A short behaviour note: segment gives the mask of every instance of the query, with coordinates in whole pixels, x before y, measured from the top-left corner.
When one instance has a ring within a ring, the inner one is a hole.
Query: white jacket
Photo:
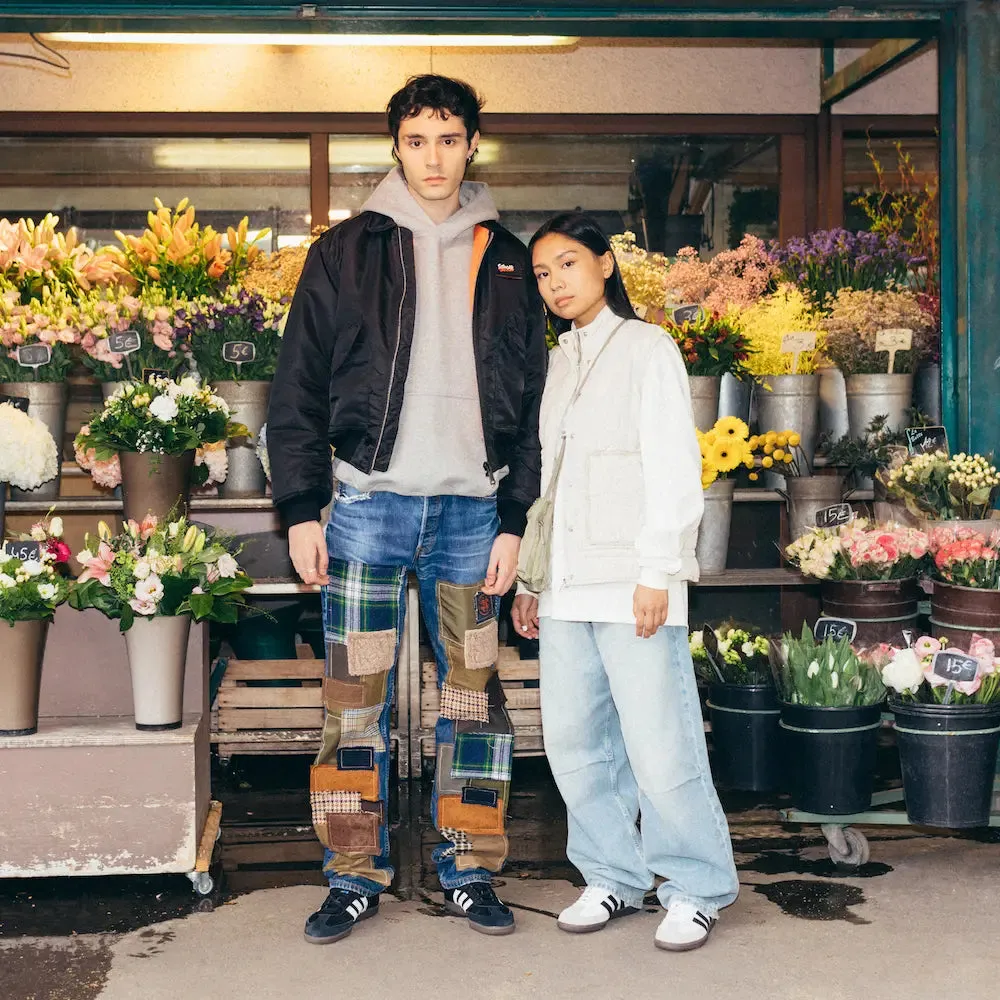
[[[606,308],[590,325],[564,333],[551,353],[548,376],[541,406],[542,491],[548,486],[563,432],[566,436],[566,449],[555,498],[551,587],[541,598],[540,614],[569,620],[634,622],[632,597],[636,583],[669,591],[669,624],[687,624],[686,581],[698,581],[695,544],[703,507],[700,452],[695,434],[686,372],[677,346],[661,328],[635,319],[627,320],[599,359],[571,413],[565,410],[579,381],[621,319]]]

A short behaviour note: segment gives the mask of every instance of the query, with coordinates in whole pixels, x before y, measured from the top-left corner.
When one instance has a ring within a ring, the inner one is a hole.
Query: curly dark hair
[[[387,106],[388,127],[395,146],[398,142],[399,131],[402,122],[428,109],[458,117],[463,121],[469,141],[480,128],[480,112],[484,102],[472,87],[462,81],[438,75],[425,74],[409,78],[401,89],[392,96]]]

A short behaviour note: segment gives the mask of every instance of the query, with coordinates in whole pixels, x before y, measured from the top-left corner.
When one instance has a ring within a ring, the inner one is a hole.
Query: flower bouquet
[[[140,522],[129,519],[116,537],[102,521],[96,538],[87,534],[84,549],[76,558],[85,568],[71,594],[70,605],[78,610],[96,609],[108,618],[119,620],[129,654],[137,728],[174,729],[181,725],[184,668],[191,620],[234,623],[246,601],[242,593],[253,583],[238,565],[236,551],[217,536],[210,539],[203,530],[180,517],[146,517]]]
[[[929,521],[946,521],[950,520],[981,521],[991,518],[1000,485],[1000,473],[990,458],[982,455],[961,453],[951,456],[943,451],[912,455],[898,467],[878,472],[890,500],[902,501],[912,516]]]
[[[749,357],[749,345],[742,333],[737,314],[720,315],[716,312],[705,311],[697,320],[688,320],[679,325],[670,319],[665,319],[662,325],[673,338],[681,351],[689,376],[703,376],[716,377],[728,372],[740,381],[750,377],[750,373],[745,364]]]
[[[988,632],[996,638],[1000,633],[1000,526],[986,535],[983,531],[967,527],[942,525],[931,529],[930,536],[931,575],[933,582],[931,616],[936,628],[952,630],[960,636],[968,636],[976,630]]]
[[[649,322],[658,322],[663,320],[667,293],[665,277],[669,262],[662,254],[652,253],[638,246],[634,232],[627,232],[610,237],[610,243],[618,265],[629,299],[639,316]]]
[[[985,826],[989,819],[997,753],[1000,742],[1000,662],[993,640],[972,632],[967,651],[950,645],[947,636],[921,636],[908,648],[890,650],[883,658],[882,680],[891,693],[890,707],[894,714],[907,814],[914,824],[952,828]]]
[[[796,355],[781,351],[783,335],[792,332],[816,332],[816,350],[799,352],[796,374],[809,375],[816,373],[823,360],[824,333],[818,316],[801,291],[792,284],[783,283],[774,292],[765,296],[740,314],[741,327],[751,352],[746,364],[753,375],[767,382],[771,376],[792,375]]]
[[[8,384],[28,382],[64,383],[74,363],[73,347],[81,342],[79,310],[68,294],[65,286],[55,280],[42,288],[39,295],[23,303],[17,289],[0,278],[0,383]],[[18,349],[35,347],[43,349],[40,357],[35,351]],[[40,365],[33,363],[47,357]]]
[[[57,449],[51,433],[43,422],[23,412],[10,402],[0,403],[0,529],[2,529],[2,512],[5,484],[24,490],[32,490],[58,475]]]
[[[697,674],[709,687],[708,707],[712,725],[712,767],[716,781],[725,787],[754,791],[772,790],[780,785],[782,776],[781,744],[778,726],[778,706],[768,661],[770,646],[768,638],[731,623],[726,623],[714,629],[707,626],[690,634],[689,645]]]
[[[754,468],[752,450],[749,444],[749,428],[745,422],[736,417],[727,416],[718,419],[712,428],[706,432],[696,431],[702,458],[702,485],[705,490],[719,480],[725,480],[741,466],[750,469]]]
[[[123,382],[105,402],[103,411],[82,428],[75,440],[77,460],[102,485],[113,486],[116,470],[121,477],[125,496],[126,516],[144,517],[149,509],[161,516],[185,498],[196,451],[232,437],[247,435],[246,428],[230,421],[228,405],[207,386],[200,386],[190,375],[177,382],[153,376],[147,383]],[[200,464],[194,466],[194,485],[205,485],[212,470],[220,468],[206,451]],[[120,464],[119,471],[113,466],[116,455]]]
[[[704,305],[705,311],[723,314],[748,309],[773,289],[777,268],[762,240],[747,233],[738,247],[718,253],[709,261],[702,261],[694,247],[685,247],[679,251],[675,261],[666,268],[664,279],[669,301]]]
[[[0,619],[10,627],[3,631],[3,656],[0,660],[0,735],[27,735],[37,730],[39,696],[46,631],[58,606],[66,601],[68,595],[67,566],[70,551],[62,540],[63,526],[60,517],[34,524],[28,537],[6,542],[0,547]]]
[[[784,730],[789,790],[796,807],[809,812],[830,815],[847,815],[866,809],[870,805],[876,758],[876,743],[885,691],[878,667],[859,657],[846,639],[817,641],[806,623],[798,639],[788,632],[772,650],[772,666],[781,705],[781,726]]]

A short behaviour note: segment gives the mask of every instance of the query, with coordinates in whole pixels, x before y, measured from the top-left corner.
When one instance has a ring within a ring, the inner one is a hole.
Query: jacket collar
[[[575,325],[568,331],[560,335],[558,343],[576,364],[582,357],[593,357],[622,320],[606,305],[596,318],[585,326],[579,327]]]

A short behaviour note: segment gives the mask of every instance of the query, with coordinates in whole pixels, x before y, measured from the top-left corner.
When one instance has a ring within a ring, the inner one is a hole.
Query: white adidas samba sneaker
[[[559,914],[557,925],[561,930],[571,933],[586,933],[600,930],[612,919],[638,912],[638,908],[629,906],[606,889],[595,886],[588,886],[583,891],[579,899]]]
[[[677,952],[693,950],[702,946],[707,940],[717,922],[717,918],[706,915],[695,904],[685,901],[671,902],[655,934],[654,943],[656,947],[664,950]]]

